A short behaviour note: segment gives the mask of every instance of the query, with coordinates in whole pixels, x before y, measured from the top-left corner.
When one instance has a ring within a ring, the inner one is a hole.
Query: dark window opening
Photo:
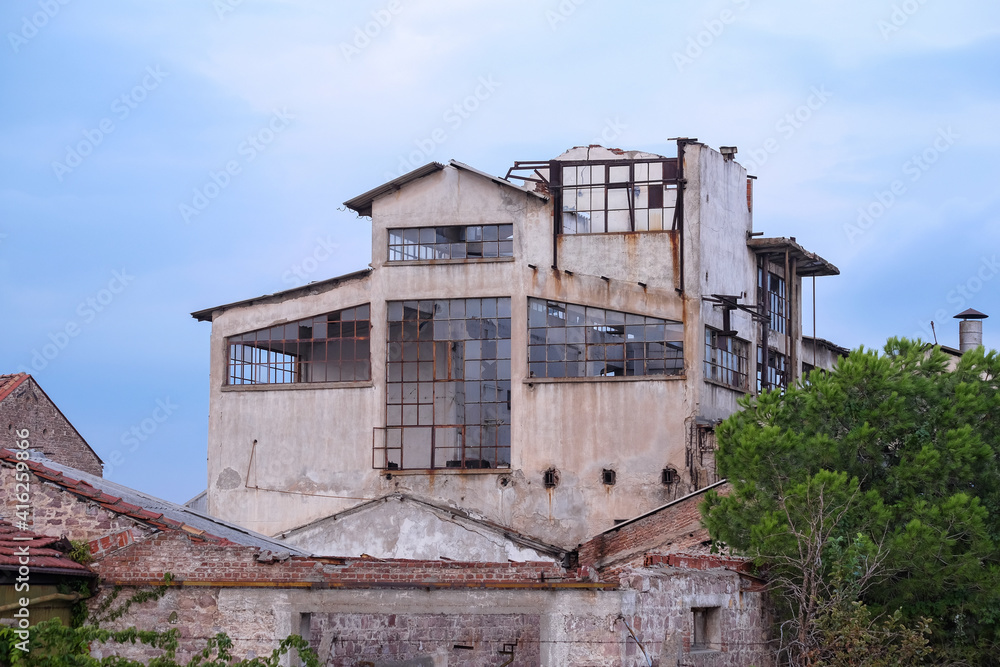
[[[764,376],[763,349],[758,345],[757,350],[757,386],[758,392],[766,390],[781,389],[788,386],[788,357],[773,349],[768,349],[767,370]]]
[[[513,256],[513,225],[470,225],[460,226],[426,227],[389,229],[388,260],[393,261],[460,259],[477,259]]]
[[[484,298],[393,302],[388,303],[388,333],[385,441],[376,448],[375,466],[384,469],[432,469],[436,468],[489,469],[510,467],[511,421],[511,327],[510,298]]]
[[[616,471],[612,469],[604,469],[602,472],[602,484],[610,486],[615,485],[616,481]]]
[[[557,486],[559,482],[559,474],[557,470],[553,468],[551,468],[543,472],[543,486],[546,488],[553,488]]]
[[[532,298],[528,304],[529,345],[528,349],[529,377],[563,378],[568,377],[603,377],[665,375],[680,375],[684,369],[683,340],[683,323],[611,310]]]
[[[665,485],[671,485],[677,483],[680,478],[677,470],[671,467],[667,467],[662,470],[661,475],[661,482]]]
[[[763,263],[758,266],[758,303],[767,305],[769,316],[769,328],[773,331],[783,334],[787,332],[788,322],[788,303],[786,295],[786,282],[784,278],[766,269]]]
[[[368,304],[229,337],[227,341],[227,385],[241,385],[360,381],[370,380],[370,310]]]
[[[720,336],[717,330],[706,327],[705,338],[705,378],[742,390],[747,390],[748,380],[748,370],[749,342],[730,336],[726,337]]]

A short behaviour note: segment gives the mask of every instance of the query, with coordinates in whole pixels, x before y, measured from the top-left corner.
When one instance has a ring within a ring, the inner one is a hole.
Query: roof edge
[[[320,293],[328,291],[345,282],[365,278],[373,272],[372,267],[362,270],[323,280],[311,282],[302,286],[226,304],[192,312],[191,316],[198,321],[213,321],[216,311],[223,311],[235,308],[282,301],[313,293]]]

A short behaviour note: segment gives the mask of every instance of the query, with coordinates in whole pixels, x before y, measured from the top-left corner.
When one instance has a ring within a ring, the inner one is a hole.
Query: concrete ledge
[[[243,385],[223,385],[220,391],[229,392],[279,391],[300,390],[348,389],[369,388],[375,387],[373,381],[356,381],[309,383],[265,384]]]

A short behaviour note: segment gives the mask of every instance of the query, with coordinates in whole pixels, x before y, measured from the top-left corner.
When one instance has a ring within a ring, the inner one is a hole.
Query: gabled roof
[[[0,519],[0,570],[16,570],[24,563],[20,560],[26,547],[31,570],[43,573],[92,577],[96,576],[88,567],[72,560],[67,554],[72,547],[69,541],[62,537],[45,536],[29,530],[18,528],[4,519]]]
[[[281,536],[286,538],[326,524],[332,524],[343,518],[375,509],[392,500],[415,505],[434,514],[444,517],[449,522],[461,525],[468,530],[477,528],[492,533],[517,545],[551,557],[563,562],[571,551],[522,534],[458,507],[445,505],[404,493],[393,493],[376,499],[367,501],[340,512],[282,532]]]
[[[794,258],[797,262],[796,267],[796,273],[801,276],[819,276],[840,275],[839,269],[831,263],[814,253],[807,251],[792,238],[777,237],[769,238],[750,238],[746,244],[757,254],[776,254],[788,252],[790,258]]]
[[[38,382],[29,374],[23,372],[18,374],[0,375],[0,403],[14,392],[18,387],[28,380],[32,380],[34,384],[45,398],[55,409],[77,436],[84,445],[96,459],[99,464],[103,464],[103,461],[82,435],[54,402],[47,394]]]
[[[26,462],[29,468],[37,477],[57,485],[76,496],[92,502],[104,508],[160,530],[173,530],[185,532],[191,538],[222,545],[231,544],[256,547],[273,551],[287,551],[295,555],[308,555],[308,552],[201,512],[158,498],[76,469],[43,458],[33,458]],[[0,449],[0,461],[12,466],[18,463],[14,453],[6,449]]]
[[[311,282],[306,285],[290,289],[201,310],[190,314],[198,321],[212,321],[216,311],[223,311],[233,308],[270,303],[275,303],[311,294],[317,294],[331,290],[345,282],[365,278],[372,273],[372,269],[366,269],[319,281]]]
[[[470,172],[498,184],[512,188],[520,192],[533,195],[545,201],[549,199],[543,195],[532,191],[499,177],[493,176],[451,159],[446,165],[436,162],[431,162],[344,202],[345,206],[357,212],[359,216],[370,217],[372,213],[372,204],[378,198],[401,189],[406,184],[442,170],[447,166]]]

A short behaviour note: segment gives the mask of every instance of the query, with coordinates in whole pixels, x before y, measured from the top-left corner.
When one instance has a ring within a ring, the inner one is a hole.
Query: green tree
[[[903,339],[889,339],[882,354],[861,348],[840,361],[834,371],[813,373],[806,383],[743,401],[743,409],[719,426],[718,470],[731,483],[729,496],[710,494],[703,508],[707,527],[716,542],[755,558],[775,584],[783,641],[791,663],[834,665],[816,651],[830,639],[830,619],[867,619],[882,635],[913,638],[910,628],[922,633],[924,618],[932,621],[930,644],[936,660],[1000,666],[1000,498],[1000,403],[998,355],[981,349],[964,354],[956,369],[948,371],[948,357],[938,348]]]

